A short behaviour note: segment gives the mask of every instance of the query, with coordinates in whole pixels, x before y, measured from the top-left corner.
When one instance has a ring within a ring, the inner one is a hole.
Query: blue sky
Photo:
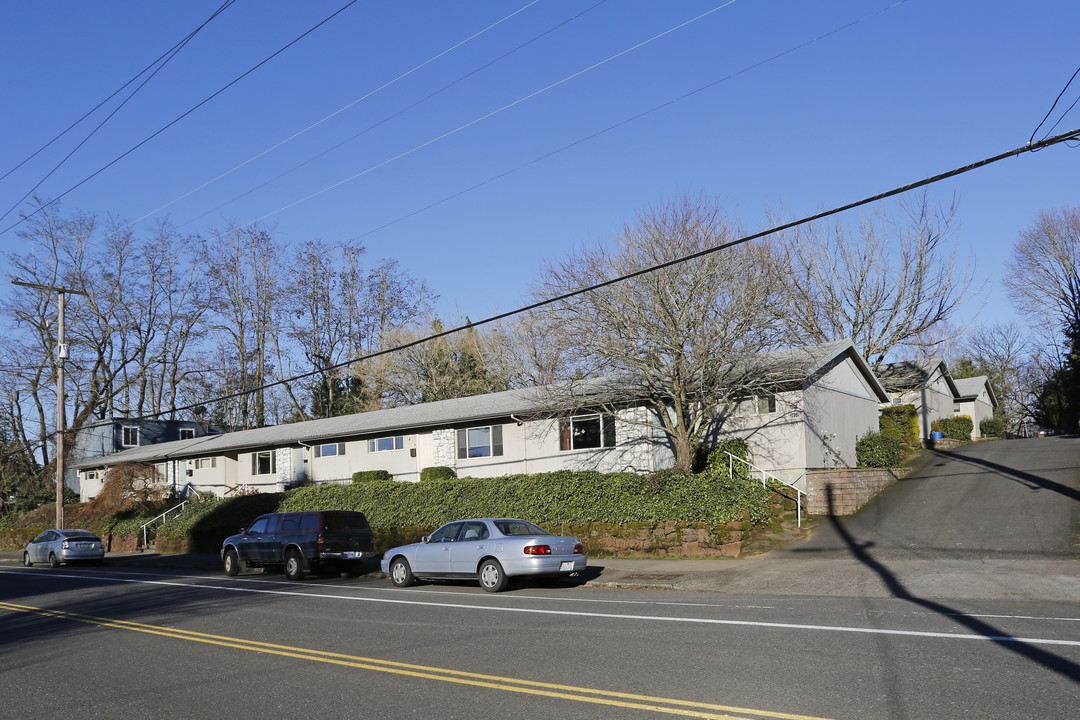
[[[570,0],[448,2],[399,0],[356,3],[163,133],[62,198],[62,207],[135,221],[138,230],[165,216],[187,233],[259,220],[283,242],[361,240],[372,259],[393,257],[441,296],[441,312],[478,319],[519,307],[543,260],[563,256],[584,242],[608,239],[639,210],[684,192],[717,198],[746,229],[760,229],[770,208],[798,218],[1022,146],[1080,63],[1075,37],[1080,3],[937,0],[804,2],[791,0],[706,1]],[[7,172],[203,22],[222,0],[75,2],[5,3],[0,11],[0,175]],[[208,25],[36,191],[48,199],[64,193],[347,3],[238,0]],[[929,197],[939,203],[959,202],[959,249],[988,287],[984,302],[966,305],[959,321],[994,322],[1016,318],[999,283],[1014,240],[1039,210],[1080,203],[1079,151],[1060,145],[932,186]],[[102,111],[0,182],[0,213],[7,211],[104,118]],[[0,252],[20,248],[15,229],[0,234]],[[1080,106],[1065,117],[1057,131],[1080,128]],[[1058,112],[1080,96],[1076,82]]]

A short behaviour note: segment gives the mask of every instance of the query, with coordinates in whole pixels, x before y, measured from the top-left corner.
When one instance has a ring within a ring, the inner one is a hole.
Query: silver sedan
[[[506,588],[511,577],[526,576],[567,576],[585,569],[587,562],[579,538],[553,535],[533,523],[516,519],[471,519],[447,523],[418,543],[397,547],[386,551],[381,562],[382,571],[388,574],[395,587],[406,587],[418,580],[459,579],[478,579],[484,591],[497,592]]]
[[[27,545],[23,554],[23,564],[28,568],[36,562],[48,562],[53,569],[63,563],[70,563],[76,561],[86,561],[99,563],[103,560],[105,553],[104,544],[100,537],[87,530],[71,529],[59,529],[44,531]]]

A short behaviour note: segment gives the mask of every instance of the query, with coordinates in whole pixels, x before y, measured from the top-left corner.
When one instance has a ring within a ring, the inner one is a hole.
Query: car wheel
[[[397,558],[390,564],[390,577],[393,584],[397,587],[407,587],[415,584],[415,579],[411,571],[408,561],[403,558]]]
[[[57,568],[60,566],[60,562],[55,554],[56,553],[50,553],[48,560],[51,568]]]
[[[299,551],[295,550],[291,550],[286,553],[284,568],[284,573],[287,579],[291,581],[298,581],[303,579],[305,573],[303,565],[303,559]]]
[[[238,555],[235,549],[229,549],[226,553],[224,560],[224,570],[227,576],[236,576],[242,569]]]
[[[24,552],[23,559],[23,565],[26,567],[32,567],[33,563],[31,560],[28,552]]]
[[[507,586],[508,580],[499,561],[492,559],[488,559],[481,564],[479,572],[479,581],[482,588],[488,592],[498,592],[504,590]]]

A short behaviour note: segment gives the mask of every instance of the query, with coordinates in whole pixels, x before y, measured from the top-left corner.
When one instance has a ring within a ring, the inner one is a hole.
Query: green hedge
[[[393,478],[392,474],[386,470],[370,470],[366,471],[359,471],[353,474],[352,479],[353,483],[362,483],[392,480]]]
[[[941,418],[932,422],[932,430],[942,432],[945,438],[961,441],[969,442],[974,428],[974,424],[970,416],[963,415],[947,418]]]
[[[879,419],[880,434],[886,437],[895,439],[908,454],[920,448],[918,418],[917,410],[913,404],[888,406],[881,411]]]
[[[882,433],[871,433],[857,440],[856,449],[857,466],[861,468],[895,468],[900,466],[905,456],[903,446],[896,438],[887,436]]]
[[[207,553],[217,552],[225,538],[250,525],[256,516],[267,512],[328,509],[364,511],[375,530],[377,549],[412,540],[448,521],[469,517],[520,517],[538,523],[656,523],[668,521],[701,522],[720,525],[739,520],[754,525],[767,525],[773,511],[772,494],[758,482],[748,479],[740,469],[730,478],[726,461],[717,460],[705,474],[690,474],[666,471],[649,475],[566,471],[483,479],[467,478],[430,479],[416,484],[376,478],[357,483],[298,487],[282,493],[265,493],[222,499],[210,497],[189,504],[163,526],[150,528],[160,547]],[[121,536],[136,535],[146,516],[105,521],[98,530]]]
[[[427,482],[437,480],[444,480],[458,477],[456,472],[453,468],[446,466],[434,466],[421,469],[420,482]]]
[[[1005,438],[1005,426],[1002,420],[995,418],[985,418],[979,424],[982,437],[997,438]]]
[[[668,472],[645,476],[636,473],[561,472],[482,479],[468,478],[405,483],[393,481],[300,488],[286,493],[278,509],[285,511],[317,508],[358,510],[364,512],[375,527],[434,526],[463,517],[518,516],[536,522],[654,522],[678,520],[724,523],[748,517],[753,523],[768,521],[770,494],[760,484],[739,478],[732,479],[710,474],[694,475]]]

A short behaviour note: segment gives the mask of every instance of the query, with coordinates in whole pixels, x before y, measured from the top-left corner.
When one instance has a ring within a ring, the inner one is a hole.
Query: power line
[[[0,221],[4,220],[29,197],[70,158],[81,148],[131,100],[136,94],[160,72],[171,59],[176,56],[197,33],[219,14],[237,0],[227,0],[215,13],[163,56],[164,60],[160,62],[150,75],[141,83],[88,134],[65,156],[29,190],[5,212],[0,217]]]
[[[756,69],[841,32],[905,3],[908,0],[899,0],[891,5],[859,18],[818,36],[808,40],[681,95],[548,152],[520,165],[497,174],[423,207],[354,236],[349,240],[359,240],[440,205],[554,156],[661,110]]]
[[[366,169],[257,218],[241,227],[248,227],[334,189],[451,136],[585,74],[695,22],[733,4],[737,0],[729,0],[694,17],[581,70],[468,122]]]
[[[279,148],[394,84],[512,18],[540,1],[533,1],[443,51],[338,109],[314,123],[266,149],[206,182],[129,223],[125,227],[130,227],[215,183],[258,159]],[[422,100],[386,118],[319,154],[232,200],[227,202],[188,222],[193,222],[208,214],[212,213],[304,166],[402,113],[440,93],[483,68],[479,68],[433,93]],[[494,63],[537,39],[535,38],[483,67]],[[587,12],[607,0],[601,0],[597,4],[575,16],[571,20]],[[550,30],[538,37],[548,34]]]
[[[161,134],[228,89],[337,16],[356,3],[359,0],[349,0],[348,3],[252,67],[140,142],[84,179],[52,199],[46,206],[53,204],[115,164],[156,137]],[[40,212],[44,207],[39,207],[16,222],[0,231],[1,236]]]
[[[474,322],[459,326],[406,343],[331,365],[323,368],[265,384],[256,388],[217,397],[197,403],[143,416],[136,419],[147,419],[194,409],[199,406],[222,402],[279,386],[321,375],[327,372],[403,350],[473,328],[489,324],[560,302],[631,279],[683,263],[780,232],[813,222],[958,176],[1025,153],[1034,152],[1057,144],[1080,139],[1080,127],[1071,131],[1032,143],[935,175],[840,206],[764,230],[691,254],[604,281]]]
[[[444,92],[472,76],[497,63],[594,9],[608,0],[600,0],[593,5],[554,26],[507,52],[447,84],[426,96],[370,125],[359,132],[316,155],[247,191],[184,223],[180,227],[195,222],[263,188],[319,159],[380,126]],[[256,156],[205,184],[129,224],[128,227],[147,218],[161,210],[218,180],[269,151]],[[274,149],[298,136],[298,134],[269,149]],[[355,102],[341,109],[343,110],[355,104]],[[368,93],[363,99],[374,93]]]
[[[1042,121],[1037,125],[1030,138],[1029,142],[1033,141],[1035,136],[1050,117],[1057,105],[1072,83],[1080,73],[1080,67],[1073,74],[1062,90],[1055,99],[1050,109],[1044,117]],[[1061,122],[1076,105],[1080,101],[1080,97],[1078,97],[1047,132],[1047,136],[1054,131]]]

